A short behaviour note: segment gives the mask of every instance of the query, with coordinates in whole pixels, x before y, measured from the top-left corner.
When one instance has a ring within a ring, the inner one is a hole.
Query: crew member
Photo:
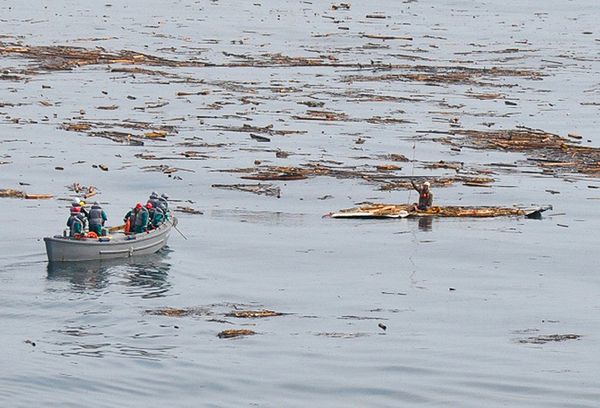
[[[141,233],[146,231],[148,224],[148,220],[149,216],[148,212],[141,203],[137,203],[134,209],[128,212],[124,219],[125,222],[129,219],[132,233]]]
[[[147,209],[149,214],[149,225],[151,229],[158,228],[164,221],[164,214],[160,207],[154,208],[150,202],[148,202],[146,206]]]
[[[70,216],[67,221],[67,225],[70,230],[70,234],[68,235],[72,238],[75,238],[83,234],[84,230],[84,224],[80,216],[80,207],[72,207],[70,211]]]
[[[160,197],[158,197],[159,203],[158,207],[162,210],[166,216],[169,210],[168,207],[168,196],[166,193],[162,193]]]
[[[95,232],[98,236],[102,236],[102,228],[104,224],[107,219],[107,215],[98,202],[95,202],[92,206],[90,211],[88,215],[89,225],[89,232]]]
[[[158,208],[160,204],[159,196],[157,192],[152,192],[150,196],[149,195],[148,203],[151,203],[153,208]]]

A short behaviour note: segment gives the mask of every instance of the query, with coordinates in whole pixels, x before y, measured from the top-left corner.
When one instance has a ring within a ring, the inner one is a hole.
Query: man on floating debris
[[[147,209],[149,214],[149,229],[151,229],[158,228],[164,221],[164,214],[160,208],[161,207],[154,207],[151,202],[148,202],[146,206]]]
[[[430,183],[427,181],[423,183],[420,187],[411,179],[411,183],[413,187],[419,194],[419,199],[418,203],[413,204],[413,211],[424,211],[429,209],[432,205],[433,195],[430,190]]]
[[[77,237],[83,234],[84,229],[84,225],[82,220],[80,216],[80,207],[72,207],[70,211],[70,216],[67,222],[67,226],[69,227],[70,231],[70,237],[73,238]]]
[[[102,236],[102,228],[104,224],[107,219],[107,216],[105,212],[101,207],[98,202],[94,202],[88,214],[89,230],[91,232],[95,232],[98,236]]]

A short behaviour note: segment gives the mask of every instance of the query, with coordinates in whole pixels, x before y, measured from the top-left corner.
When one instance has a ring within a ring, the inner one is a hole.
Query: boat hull
[[[171,230],[177,223],[177,219],[173,218],[171,221],[167,221],[157,229],[150,232],[132,235],[133,239],[122,233],[115,234],[111,240],[106,242],[102,242],[95,239],[77,240],[57,236],[44,238],[48,260],[51,262],[70,262],[125,258],[129,258],[135,256],[146,255],[154,253],[166,246]]]

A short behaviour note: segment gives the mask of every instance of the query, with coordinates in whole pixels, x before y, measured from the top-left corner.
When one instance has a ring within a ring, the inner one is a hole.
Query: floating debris
[[[245,336],[254,335],[257,333],[253,331],[248,329],[227,329],[229,330],[224,330],[216,335],[220,338],[232,338]]]
[[[151,315],[173,317],[199,316],[204,316],[209,314],[209,310],[202,308],[180,308],[164,307],[166,308],[150,309],[146,310],[145,313]]]
[[[351,333],[331,332],[321,332],[323,333],[318,333],[315,335],[320,336],[321,336],[333,338],[341,338],[346,339],[362,337],[366,336],[369,334],[359,332],[355,333]]]
[[[252,126],[244,123],[241,127],[220,125],[215,126],[214,129],[219,130],[223,130],[233,132],[258,133],[267,134],[273,136],[277,135],[284,136],[294,134],[302,134],[307,133],[306,131],[288,130],[280,130],[274,129],[272,124],[264,127]]]
[[[600,148],[581,146],[566,138],[538,129],[519,127],[515,129],[494,131],[484,131],[457,129],[447,133],[461,138],[447,138],[441,140],[454,146],[478,149],[487,149],[517,152],[523,152],[532,157],[528,159],[547,171],[560,170],[588,174],[600,174]]]
[[[279,198],[281,194],[280,188],[275,186],[272,184],[263,184],[257,183],[259,184],[213,184],[212,187],[217,188],[229,190],[236,190],[240,191],[253,193],[259,195],[274,196]]]
[[[235,311],[225,314],[229,317],[244,318],[261,318],[266,317],[281,316],[285,314],[283,313],[277,312],[269,310],[260,310],[256,311],[250,310],[244,311]]]
[[[519,343],[530,344],[545,344],[551,342],[560,342],[570,340],[576,340],[580,339],[583,335],[573,334],[552,334],[550,335],[541,335],[518,340]]]
[[[495,67],[489,68],[480,68],[460,66],[436,66],[418,65],[416,66],[404,66],[399,68],[404,70],[417,71],[415,72],[389,73],[381,75],[350,75],[343,78],[343,81],[348,83],[359,82],[377,82],[382,81],[386,82],[405,81],[425,82],[431,84],[462,84],[482,86],[502,86],[489,81],[485,82],[481,79],[492,80],[499,77],[522,77],[536,80],[541,78],[542,74],[536,71],[499,68]],[[394,37],[388,39],[408,39],[410,38]],[[379,39],[387,39],[380,36]]]
[[[163,138],[167,136],[168,132],[163,130],[160,130],[156,131],[148,132],[144,133],[144,135],[146,138]]]
[[[470,217],[481,218],[511,216],[526,216],[532,218],[539,216],[543,212],[552,208],[551,206],[529,209],[497,207],[476,207],[454,206],[434,206],[426,210],[415,210],[414,206],[405,204],[367,204],[362,206],[343,210],[336,213],[327,214],[333,218],[393,218],[416,217]]]
[[[35,199],[52,199],[54,195],[48,194],[29,194],[22,191],[11,189],[0,189],[0,198],[12,198]]]
[[[201,215],[203,214],[203,212],[199,210],[197,210],[191,207],[182,206],[178,206],[172,211],[184,213],[188,214]]]
[[[223,172],[238,173],[244,174],[241,179],[268,181],[284,181],[303,180],[310,177],[323,176],[333,177],[341,179],[360,179],[364,181],[381,184],[380,189],[384,191],[399,189],[412,189],[411,180],[420,181],[428,180],[435,187],[449,186],[456,182],[469,183],[473,185],[486,185],[495,181],[491,177],[475,177],[458,175],[450,177],[432,177],[395,175],[394,171],[402,169],[394,165],[364,166],[360,167],[352,166],[333,166],[320,162],[318,163],[309,163],[298,166],[274,166],[266,165],[253,168],[243,168],[219,170]]]

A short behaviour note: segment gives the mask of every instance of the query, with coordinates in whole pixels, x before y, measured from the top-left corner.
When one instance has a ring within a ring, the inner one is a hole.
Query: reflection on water
[[[73,289],[77,291],[82,291],[92,289],[96,290],[105,288],[108,283],[108,270],[111,268],[103,262],[94,261],[92,262],[49,262],[47,268],[48,280],[69,281],[72,285]]]
[[[71,289],[75,291],[100,290],[107,287],[112,281],[128,287],[127,293],[146,298],[165,296],[171,286],[167,279],[171,265],[167,261],[170,250],[166,248],[157,253],[139,258],[114,260],[77,262],[50,262],[47,266],[48,280],[67,281],[71,283]]]
[[[424,232],[428,232],[432,230],[433,217],[419,217],[418,222],[418,226],[419,230]]]

